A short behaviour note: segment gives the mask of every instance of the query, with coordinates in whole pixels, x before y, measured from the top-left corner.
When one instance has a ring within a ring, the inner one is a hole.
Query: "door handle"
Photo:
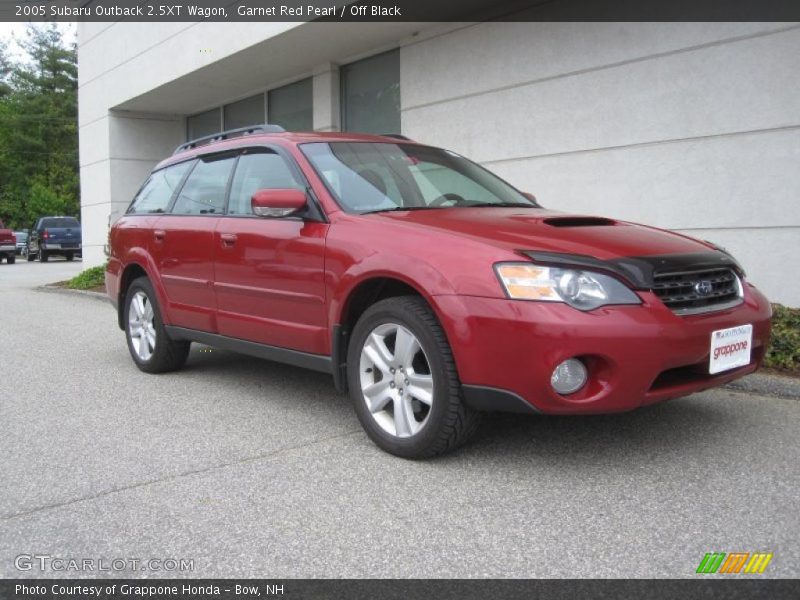
[[[160,243],[164,241],[166,232],[163,230],[154,230],[154,238],[156,242]]]
[[[220,235],[223,247],[232,247],[235,243],[237,239],[237,235],[232,233],[222,233]]]

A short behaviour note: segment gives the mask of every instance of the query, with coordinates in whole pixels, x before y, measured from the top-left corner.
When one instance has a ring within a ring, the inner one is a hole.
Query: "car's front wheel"
[[[164,327],[156,297],[149,279],[143,276],[133,281],[127,291],[124,316],[125,329],[128,346],[131,355],[139,370],[150,373],[160,373],[176,370],[182,367],[188,356],[191,342],[171,340]]]
[[[348,385],[358,418],[370,438],[385,451],[406,458],[426,458],[452,450],[465,442],[476,429],[479,414],[462,403],[460,382],[451,350],[443,330],[431,309],[421,297],[405,296],[386,299],[375,304],[362,315],[354,329],[348,351]]]

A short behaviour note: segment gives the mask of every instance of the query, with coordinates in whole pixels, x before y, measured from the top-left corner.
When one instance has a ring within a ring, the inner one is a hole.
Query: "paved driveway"
[[[145,376],[133,367],[110,305],[97,299],[33,290],[32,285],[81,269],[78,263],[0,265],[0,577],[60,575],[15,569],[15,557],[29,553],[81,559],[193,559],[194,571],[165,574],[201,576],[322,577],[690,577],[706,551],[773,551],[767,576],[796,576],[800,565],[800,443],[800,402],[725,390],[709,392],[625,415],[582,418],[491,416],[472,444],[458,453],[428,462],[408,462],[382,453],[363,435],[346,398],[336,394],[327,376],[196,346],[184,371],[161,376]]]

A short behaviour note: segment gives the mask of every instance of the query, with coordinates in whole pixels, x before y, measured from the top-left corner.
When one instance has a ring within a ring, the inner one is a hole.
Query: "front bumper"
[[[600,413],[624,411],[714,387],[755,371],[761,364],[769,338],[771,309],[767,299],[751,285],[745,284],[744,302],[738,306],[722,311],[680,318],[663,305],[653,293],[639,293],[644,304],[636,306],[611,306],[584,313],[564,304],[457,296],[437,296],[434,301],[453,350],[468,404],[487,410],[521,410],[557,414]],[[753,324],[751,362],[747,366],[714,375],[708,374],[711,331],[746,324]],[[589,381],[581,390],[568,396],[557,394],[550,385],[550,376],[556,365],[570,357],[581,357],[589,371]]]

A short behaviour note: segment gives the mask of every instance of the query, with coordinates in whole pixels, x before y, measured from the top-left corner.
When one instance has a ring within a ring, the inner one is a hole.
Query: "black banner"
[[[664,599],[687,598],[716,598],[730,600],[742,598],[797,599],[800,587],[797,580],[778,580],[756,579],[733,576],[728,579],[705,579],[700,576],[692,580],[310,580],[293,579],[271,580],[252,579],[234,580],[223,579],[189,580],[146,579],[140,580],[113,579],[109,580],[74,579],[42,580],[0,580],[0,600],[252,600],[256,598],[279,598],[289,600],[514,600],[536,600],[540,598],[564,598],[570,600],[589,598],[616,600],[621,598]]]
[[[117,21],[148,22],[171,21],[189,22],[208,21],[215,22],[322,21],[379,22],[505,21],[762,21],[777,22],[800,21],[800,3],[796,0],[454,0],[362,0],[351,2],[343,0],[6,0],[0,2],[0,20],[24,22],[63,21]]]

